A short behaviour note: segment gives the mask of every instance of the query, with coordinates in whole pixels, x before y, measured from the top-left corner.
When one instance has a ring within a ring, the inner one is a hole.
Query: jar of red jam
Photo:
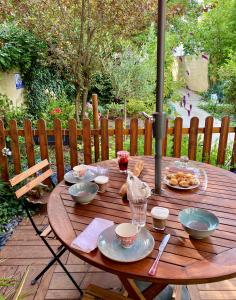
[[[125,173],[127,173],[128,166],[129,152],[127,151],[118,151],[117,153],[118,163],[120,171],[120,172]]]

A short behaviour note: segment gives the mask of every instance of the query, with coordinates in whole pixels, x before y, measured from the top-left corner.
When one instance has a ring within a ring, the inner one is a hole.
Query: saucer
[[[92,181],[97,177],[97,173],[93,171],[88,169],[85,175],[86,176],[84,176],[80,178],[74,176],[73,173],[74,171],[72,170],[68,172],[64,175],[64,180],[68,183],[73,184],[78,183],[84,181],[88,182]]]
[[[143,259],[149,255],[153,250],[155,243],[154,239],[150,232],[146,228],[142,228],[138,234],[137,238],[132,247],[128,248],[123,248],[117,238],[115,232],[115,227],[118,225],[115,225],[108,228],[101,233],[98,239],[98,247],[101,253],[106,257],[114,261],[127,263],[128,262],[135,262]]]

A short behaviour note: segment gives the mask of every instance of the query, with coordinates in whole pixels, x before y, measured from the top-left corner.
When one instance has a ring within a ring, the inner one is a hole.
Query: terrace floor
[[[26,219],[16,228],[10,240],[0,253],[0,259],[5,259],[0,265],[0,277],[5,277],[14,276],[19,277],[24,274],[28,266],[30,266],[28,275],[23,288],[22,294],[25,295],[24,300],[63,299],[78,299],[80,295],[59,265],[54,265],[43,277],[36,285],[32,286],[30,283],[34,276],[38,274],[47,263],[51,256],[49,251],[43,244],[40,239],[35,233],[28,219]],[[63,262],[80,285],[83,290],[91,283],[110,289],[114,289],[118,291],[122,291],[122,286],[118,278],[114,275],[106,273],[94,267],[89,265],[67,251],[62,257]],[[224,282],[200,285],[190,287],[192,295],[191,299],[195,300],[199,299],[204,300],[232,300],[236,299],[236,279],[224,281]],[[35,220],[38,225],[47,224],[47,217],[45,212],[42,212],[35,216]],[[58,240],[51,239],[49,243],[56,248],[59,244]],[[158,299],[169,300],[167,293]],[[182,299],[186,299],[186,292]]]

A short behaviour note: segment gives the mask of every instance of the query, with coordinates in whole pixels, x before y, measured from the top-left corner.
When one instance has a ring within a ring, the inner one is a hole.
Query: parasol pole
[[[153,133],[155,140],[155,187],[154,191],[157,195],[161,193],[161,175],[162,153],[162,140],[164,136],[165,120],[165,116],[163,112],[164,82],[164,72],[165,50],[165,36],[166,14],[166,0],[158,0],[158,5],[157,28],[157,70],[156,93],[156,111],[153,115],[154,122],[153,127]]]

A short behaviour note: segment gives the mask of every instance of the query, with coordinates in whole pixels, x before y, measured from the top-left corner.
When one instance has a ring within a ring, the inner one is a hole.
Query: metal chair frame
[[[46,266],[31,282],[33,286],[45,273],[55,262],[58,262],[59,264],[75,286],[78,290],[82,298],[83,292],[79,286],[63,264],[60,259],[60,258],[67,250],[64,245],[59,245],[56,253],[49,244],[46,238],[42,234],[45,228],[39,229],[35,223],[29,210],[26,203],[25,204],[21,197],[33,188],[46,179],[50,179],[51,184],[54,188],[55,186],[50,177],[52,174],[48,160],[43,160],[43,161],[30,168],[24,172],[14,177],[10,180],[11,185],[14,186],[44,168],[48,168],[48,170],[40,175],[38,178],[41,177],[38,181],[37,177],[19,189],[15,193],[17,198],[21,198],[21,204],[27,215],[36,233],[47,247],[53,256]]]

